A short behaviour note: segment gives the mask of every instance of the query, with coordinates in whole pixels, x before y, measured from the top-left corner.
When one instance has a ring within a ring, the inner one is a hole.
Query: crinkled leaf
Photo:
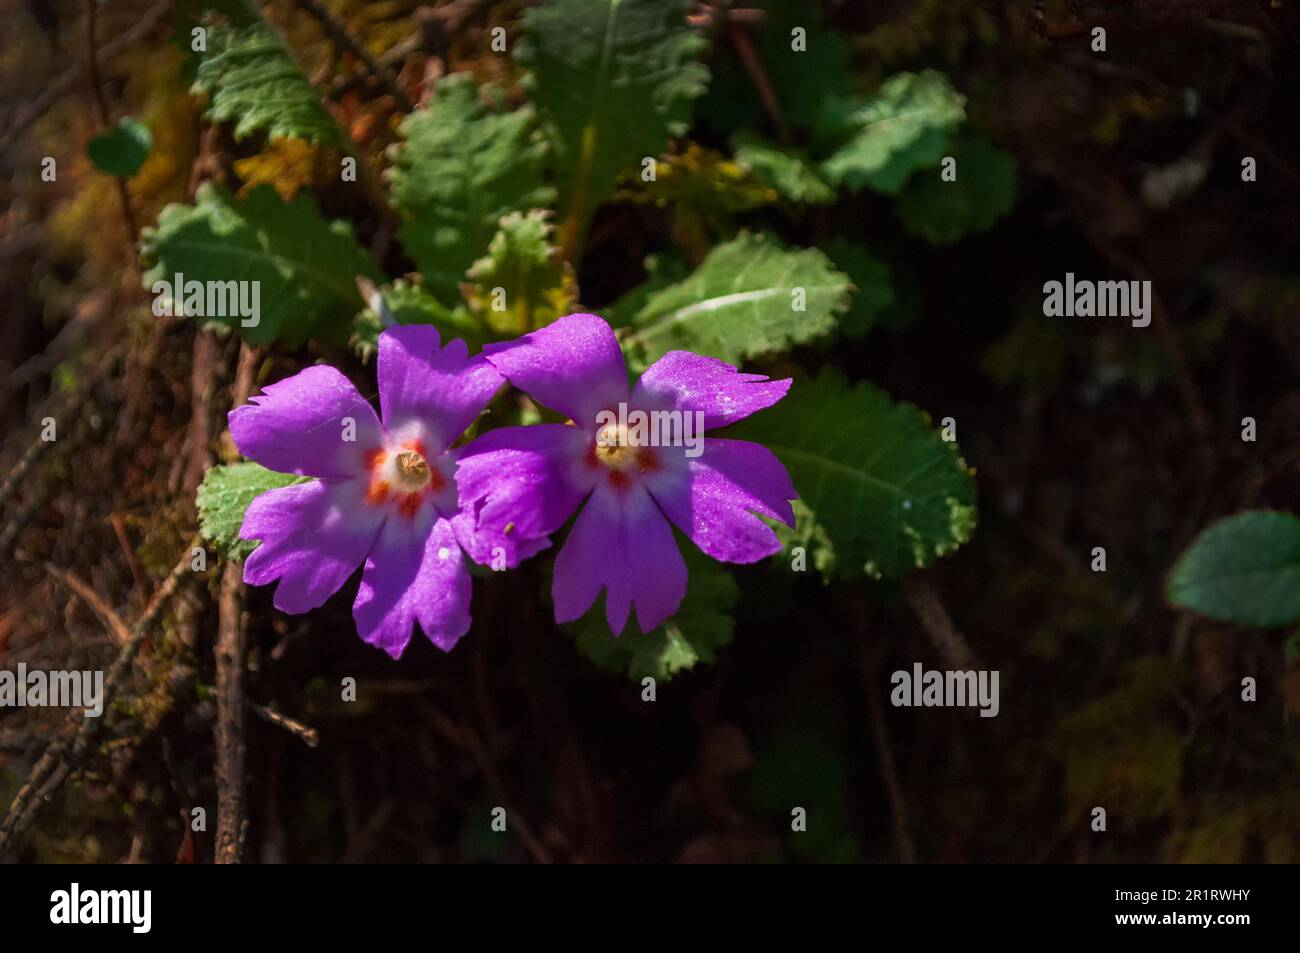
[[[526,10],[519,60],[530,72],[530,89],[555,146],[565,230],[561,244],[572,251],[596,207],[612,194],[617,179],[639,169],[643,158],[660,155],[671,136],[683,134],[689,123],[691,102],[707,87],[708,70],[696,60],[708,44],[685,23],[690,0],[552,0]]]
[[[272,471],[252,462],[241,462],[236,464],[216,466],[207,471],[196,497],[201,531],[205,539],[214,544],[225,558],[244,559],[259,545],[256,541],[240,540],[239,533],[247,508],[256,497],[269,490],[305,481],[303,477]]]
[[[376,352],[378,336],[385,328],[395,325],[427,324],[437,327],[444,345],[450,340],[463,339],[472,353],[478,351],[488,339],[485,327],[461,304],[449,310],[421,287],[400,278],[389,286],[374,289],[367,301],[367,308],[355,317],[350,343],[363,359],[367,360]]]
[[[260,186],[240,200],[221,187],[206,182],[198,191],[194,205],[170,204],[160,212],[156,228],[146,229],[142,239],[143,257],[153,266],[143,278],[146,289],[161,281],[173,282],[178,273],[189,282],[259,282],[259,322],[247,328],[229,304],[221,315],[203,315],[208,320],[235,329],[253,345],[279,341],[294,347],[319,334],[343,339],[360,300],[355,283],[358,274],[378,280],[381,274],[369,254],[357,244],[347,223],[326,221],[310,194],[303,192],[288,204],[269,186]],[[182,309],[181,289],[173,289],[177,312]]]
[[[924,567],[968,540],[976,523],[975,483],[954,442],[945,442],[931,426],[928,416],[910,404],[893,402],[882,390],[864,382],[851,386],[837,370],[824,371],[818,378],[798,380],[783,401],[735,426],[735,435],[768,446],[784,463],[810,515],[808,524],[782,534],[785,541],[823,537],[832,545],[835,570],[843,579],[859,575],[898,577],[912,569]],[[830,555],[820,551],[816,561],[825,566]]]
[[[1171,604],[1215,619],[1244,625],[1266,627],[1286,625],[1300,620],[1300,519],[1290,514],[1270,511],[1249,511],[1226,518],[1206,529],[1186,550],[1175,565],[1166,588]]]
[[[131,117],[123,117],[115,127],[96,136],[88,143],[87,154],[96,168],[111,175],[129,177],[135,174],[143,164],[152,146],[152,133],[147,125]]]
[[[634,368],[643,368],[671,349],[687,349],[735,364],[757,355],[779,351],[814,339],[833,330],[838,317],[849,305],[851,282],[834,268],[825,255],[814,249],[788,250],[766,235],[743,234],[732,241],[716,247],[689,278],[653,294],[632,321],[624,348]]]
[[[503,112],[488,107],[483,98],[490,90],[479,91],[469,74],[453,74],[438,81],[429,104],[407,115],[399,130],[405,142],[396,155],[392,174],[394,202],[404,220],[398,235],[407,252],[417,264],[430,291],[445,299],[454,296],[470,265],[485,252],[504,214],[550,205],[554,191],[542,181],[542,172],[546,148],[536,129],[531,108]]]
[[[889,267],[871,255],[864,245],[846,240],[835,240],[824,246],[825,252],[837,268],[848,276],[855,287],[850,307],[840,321],[840,332],[849,337],[861,337],[886,314],[896,301]]]
[[[572,268],[561,259],[551,239],[552,229],[547,210],[532,210],[528,214],[512,213],[502,217],[499,230],[488,247],[488,254],[474,263],[468,271],[467,301],[471,310],[499,335],[510,336],[522,334],[549,323],[573,310],[577,290]]]
[[[206,25],[206,51],[200,54],[192,90],[208,95],[207,117],[218,122],[233,121],[236,140],[260,131],[270,136],[304,139],[339,146],[343,145],[342,132],[277,31],[263,19],[249,17],[246,22],[212,22]]]
[[[956,161],[954,181],[944,181],[937,170],[913,177],[899,197],[896,209],[906,230],[934,244],[950,244],[969,234],[988,230],[1014,206],[1016,191],[1016,167],[1014,158],[981,137],[969,137],[954,143],[951,152]]]
[[[613,636],[605,619],[603,600],[599,600],[583,618],[565,627],[575,638],[578,650],[602,670],[625,673],[636,682],[647,676],[663,681],[700,663],[713,664],[718,649],[731,642],[734,632],[733,610],[738,597],[738,587],[730,572],[687,543],[682,549],[689,573],[687,592],[677,614],[648,634],[641,633],[634,614],[621,635]]]
[[[822,120],[833,128],[833,133],[823,133],[823,138],[848,137],[823,163],[822,172],[830,181],[856,190],[867,186],[884,193],[896,193],[917,169],[939,163],[948,146],[951,133],[965,116],[965,98],[953,88],[942,72],[927,70],[920,73],[899,73],[886,80],[875,94],[860,105],[829,104]]]
[[[768,185],[790,201],[802,204],[828,204],[835,200],[835,192],[820,176],[811,160],[803,153],[797,150],[782,148],[751,134],[742,133],[732,138],[732,146],[738,163],[752,171],[760,182]]]

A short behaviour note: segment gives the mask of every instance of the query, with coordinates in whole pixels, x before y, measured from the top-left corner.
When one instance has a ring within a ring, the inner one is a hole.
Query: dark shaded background
[[[885,201],[866,193],[795,221],[768,211],[750,217],[805,246],[844,236],[882,246],[915,313],[897,327],[800,353],[772,369],[804,374],[829,361],[957,424],[962,453],[977,472],[980,524],[971,542],[910,583],[834,583],[742,566],[736,637],[717,662],[660,685],[653,705],[627,679],[597,671],[550,622],[538,562],[476,584],[473,632],[447,657],[419,638],[398,664],[355,638],[346,594],[303,618],[274,613],[267,590],[249,592],[250,696],[319,729],[317,749],[254,716],[249,723],[250,859],[268,861],[1217,861],[1294,861],[1300,852],[1299,663],[1287,660],[1284,632],[1235,629],[1168,609],[1162,581],[1179,552],[1211,520],[1249,506],[1300,510],[1300,286],[1297,282],[1300,16],[1292,2],[1014,3],[823,3],[829,21],[849,38],[864,85],[903,68],[940,67],[967,96],[970,121],[1018,159],[1018,206],[991,232],[939,250],[902,236]],[[0,555],[0,661],[73,669],[113,657],[102,624],[42,566],[71,568],[127,619],[137,616],[193,530],[193,489],[219,446],[237,347],[143,313],[113,181],[89,171],[83,144],[100,126],[84,67],[84,6],[3,0],[0,129],[40,115],[4,145],[0,231],[2,473],[31,445],[41,419],[115,345],[120,358],[7,508]],[[212,677],[215,584],[190,583],[137,664],[121,719],[38,818],[20,860],[210,860],[212,835],[187,833],[189,809],[202,804],[215,819]],[[138,42],[100,65],[109,110],[128,111],[147,99],[166,113],[174,165],[132,189],[140,225],[189,189],[203,129],[182,91],[164,99],[167,17]],[[888,706],[889,673],[917,662],[944,667],[921,618],[943,611],[985,667],[1001,671],[1001,715]],[[492,23],[511,23],[522,4],[475,4],[454,31],[414,2],[330,4],[379,48],[423,31],[426,43],[401,76],[417,85],[430,59],[458,69]],[[579,279],[583,303],[597,310],[642,279],[641,259],[670,239],[668,214],[642,205],[610,205],[597,217]],[[1080,277],[1152,280],[1158,309],[1149,329],[1111,318],[1044,319],[1041,286],[1070,270]],[[14,791],[59,721],[58,713],[0,711],[0,795]],[[336,109],[357,139],[382,149],[393,103],[366,85],[335,95]],[[140,23],[154,5],[123,0],[101,8],[100,33],[107,40]],[[715,87],[753,91],[730,43],[710,54]],[[1149,191],[1179,163],[1204,176],[1162,208]],[[273,3],[271,16],[309,49],[313,29],[290,2]],[[58,185],[44,185],[33,171],[44,154],[60,158]],[[270,379],[293,372],[303,358],[273,351]],[[494,805],[509,808],[510,834],[488,830]],[[720,147],[726,139],[702,118],[692,137]],[[358,703],[336,701],[343,676],[359,680]],[[1094,25],[1107,27],[1108,53],[1088,50]],[[1108,809],[1107,833],[1088,829],[1092,806]],[[347,196],[322,194],[328,212],[349,215]],[[316,352],[367,378],[346,351]],[[1257,158],[1258,182],[1241,182],[1241,157]],[[808,832],[790,833],[790,810],[807,809]],[[1258,702],[1241,701],[1240,678],[1257,678]],[[1090,570],[1092,547],[1106,547],[1107,572]],[[1258,420],[1258,441],[1240,439],[1245,415]],[[486,76],[507,67],[488,58],[473,67]]]

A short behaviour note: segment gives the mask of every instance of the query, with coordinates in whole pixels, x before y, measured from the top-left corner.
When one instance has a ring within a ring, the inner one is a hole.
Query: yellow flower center
[[[602,463],[613,470],[625,470],[638,462],[638,447],[631,440],[626,427],[621,427],[615,424],[608,424],[597,433],[595,449],[596,458]]]
[[[412,450],[404,450],[397,454],[395,460],[395,468],[396,480],[402,492],[416,492],[427,486],[431,481],[432,474],[429,464],[421,454]]]

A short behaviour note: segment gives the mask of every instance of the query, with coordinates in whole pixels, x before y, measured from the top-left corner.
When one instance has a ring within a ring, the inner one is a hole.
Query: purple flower
[[[511,342],[486,347],[487,359],[520,390],[571,419],[569,423],[503,428],[485,433],[461,453],[457,475],[461,505],[474,512],[474,532],[494,544],[535,545],[582,508],[555,563],[552,592],[559,623],[582,617],[604,588],[606,618],[613,633],[621,633],[633,605],[641,631],[648,632],[675,613],[686,591],[687,569],[671,532],[674,524],[708,555],[727,562],[750,563],[777,552],[781,546],[773,530],[754,514],[794,523],[790,501],[798,496],[782,463],[766,448],[750,442],[716,438],[698,439],[690,446],[646,439],[646,434],[688,436],[693,422],[702,430],[728,425],[781,400],[792,382],[737,372],[730,364],[684,351],[671,351],[645,371],[630,391],[623,354],[610,326],[598,315],[573,314]],[[635,411],[663,423],[638,430]]]
[[[279,580],[273,604],[286,613],[302,613],[321,605],[365,562],[353,613],[360,638],[398,658],[410,641],[415,621],[435,645],[449,651],[469,629],[471,581],[461,550],[484,562],[489,549],[471,531],[469,515],[460,513],[455,477],[456,450],[449,449],[505,382],[481,355],[471,358],[460,339],[440,349],[438,330],[427,325],[390,328],[379,337],[377,367],[382,424],[367,399],[334,367],[316,365],[274,384],[228,415],[232,437],[243,455],[273,470],[316,477],[313,481],[272,490],[256,498],[246,512],[240,537],[262,541],[244,563],[244,582],[260,586]],[[509,565],[545,546],[545,541],[527,541],[523,547],[512,544],[504,549]]]

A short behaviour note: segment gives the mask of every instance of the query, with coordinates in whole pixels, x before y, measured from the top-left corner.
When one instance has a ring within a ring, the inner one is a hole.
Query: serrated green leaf
[[[371,298],[366,309],[358,314],[354,320],[350,343],[363,359],[367,360],[376,352],[378,336],[384,328],[393,325],[427,324],[437,327],[443,344],[455,339],[464,339],[471,354],[478,351],[489,338],[483,325],[461,304],[449,310],[421,287],[405,280],[399,279],[389,286],[375,289],[378,300]]]
[[[620,637],[612,635],[605,619],[603,598],[581,619],[565,627],[575,638],[578,650],[602,670],[625,673],[636,682],[647,676],[663,681],[702,662],[713,664],[718,649],[731,642],[734,632],[733,610],[738,597],[738,587],[730,572],[686,543],[682,550],[689,572],[687,592],[677,614],[647,635],[640,632],[634,613]]]
[[[152,133],[147,125],[131,117],[123,117],[115,127],[96,136],[88,143],[87,154],[96,168],[111,175],[129,177],[135,174],[144,163],[152,145]]]
[[[792,202],[815,205],[826,204],[835,201],[836,193],[821,177],[810,159],[798,150],[784,149],[749,133],[742,133],[732,138],[733,152],[738,163],[751,170],[759,181],[767,185]]]
[[[638,169],[643,159],[661,154],[670,137],[683,134],[689,123],[691,102],[706,89],[708,71],[697,59],[708,43],[685,23],[690,0],[550,0],[523,13],[524,39],[519,48],[519,60],[529,71],[531,92],[555,147],[565,226],[560,245],[573,254],[596,207],[612,194],[618,178]]]
[[[449,75],[438,82],[429,104],[407,115],[399,130],[405,142],[396,154],[392,175],[394,204],[404,220],[398,235],[405,249],[418,266],[430,291],[446,301],[458,294],[458,286],[471,264],[485,253],[503,215],[550,205],[555,193],[541,178],[547,147],[538,133],[531,108],[506,112],[490,109],[483,99],[491,90],[478,90],[469,74]]]
[[[644,368],[671,349],[686,349],[734,363],[757,355],[780,351],[816,338],[833,330],[838,317],[849,305],[851,282],[819,251],[812,249],[788,250],[766,235],[742,234],[731,242],[716,246],[690,278],[652,294],[632,322],[623,347],[634,370]],[[801,290],[804,310],[796,310]]]
[[[1300,519],[1288,513],[1268,511],[1248,511],[1222,520],[1205,530],[1180,557],[1168,579],[1167,594],[1171,604],[1222,621],[1251,626],[1268,627],[1287,625],[1300,619]]]
[[[241,17],[238,21],[209,23],[206,27],[206,50],[200,53],[192,90],[208,96],[207,118],[217,122],[234,121],[234,135],[237,140],[260,131],[269,136],[304,139],[336,146],[344,145],[342,132],[277,31],[261,17]]]
[[[201,531],[204,538],[216,546],[224,558],[244,559],[257,547],[257,541],[240,540],[239,534],[247,508],[256,497],[269,490],[290,485],[296,482],[305,482],[306,478],[272,471],[252,462],[241,462],[236,464],[216,466],[206,472],[196,496]]]
[[[870,254],[864,245],[846,240],[835,240],[822,247],[837,269],[846,274],[856,287],[849,309],[840,320],[840,332],[847,337],[861,337],[893,307],[895,300],[890,268]]]
[[[572,268],[561,259],[551,239],[550,213],[545,210],[532,210],[527,215],[512,213],[502,217],[499,230],[490,243],[487,255],[475,262],[466,273],[470,283],[467,293],[468,307],[499,335],[510,336],[522,334],[549,323],[573,310],[577,290]]]
[[[988,230],[1014,206],[1016,191],[1016,166],[1014,158],[981,137],[967,137],[953,144],[951,152],[956,161],[954,181],[944,181],[937,170],[914,177],[900,194],[896,208],[905,230],[935,244],[950,244],[969,234]]]
[[[939,162],[948,146],[951,133],[965,117],[965,98],[954,89],[942,73],[928,69],[918,74],[899,73],[886,80],[875,94],[860,106],[840,104],[827,106],[832,119],[821,121],[835,130],[821,135],[823,139],[847,136],[847,140],[823,162],[821,171],[830,181],[856,190],[867,186],[884,193],[896,193],[916,170]]]
[[[957,448],[932,429],[928,417],[912,405],[892,401],[884,392],[864,382],[851,386],[837,370],[827,370],[815,379],[797,381],[783,401],[735,426],[735,436],[767,445],[785,464],[803,503],[811,513],[811,524],[797,531],[807,538],[820,531],[834,548],[834,567],[840,578],[851,578],[864,572],[872,577],[900,577],[911,569],[924,567],[968,540],[976,523],[975,483]]]
[[[259,282],[259,321],[255,326],[243,327],[239,314],[205,315],[205,319],[234,329],[253,345],[279,341],[295,347],[317,334],[343,339],[360,300],[355,283],[358,274],[380,281],[381,275],[372,258],[357,244],[347,223],[326,221],[310,194],[301,192],[288,204],[270,186],[260,186],[238,200],[225,189],[207,182],[197,192],[195,205],[170,204],[161,211],[156,227],[144,230],[141,253],[153,267],[143,276],[146,289],[181,274],[185,282]],[[183,303],[177,291],[172,291],[179,308]]]

